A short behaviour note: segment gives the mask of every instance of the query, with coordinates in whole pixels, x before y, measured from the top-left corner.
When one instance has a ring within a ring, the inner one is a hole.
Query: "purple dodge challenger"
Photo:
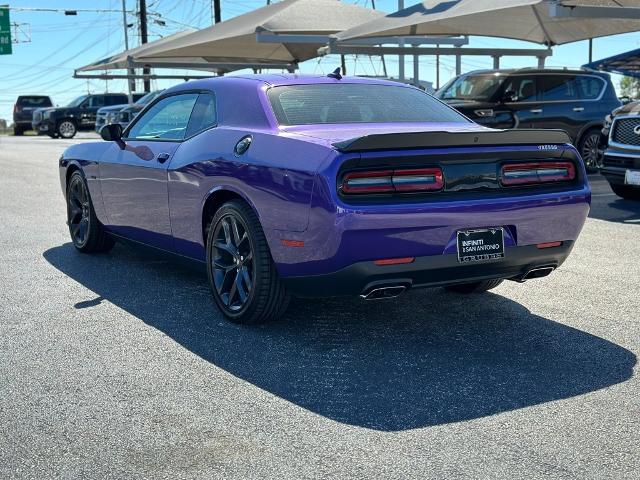
[[[291,295],[310,297],[357,295],[370,299],[395,297],[409,288],[443,286],[460,293],[487,291],[506,279],[521,281],[548,275],[567,258],[583,226],[590,207],[590,191],[583,163],[564,131],[501,131],[481,127],[419,89],[392,82],[334,75],[326,76],[267,75],[223,77],[189,82],[167,90],[144,109],[123,132],[119,125],[104,126],[101,135],[105,141],[79,144],[67,149],[60,160],[60,181],[67,201],[68,223],[73,244],[81,253],[108,251],[117,239],[128,240],[205,263],[215,303],[230,320],[241,323],[255,323],[281,316]]]

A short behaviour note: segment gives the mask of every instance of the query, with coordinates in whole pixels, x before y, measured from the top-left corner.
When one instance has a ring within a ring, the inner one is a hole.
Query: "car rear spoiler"
[[[526,129],[514,129],[512,130],[492,130],[469,132],[451,132],[445,131],[411,132],[380,134],[373,134],[333,143],[333,147],[342,152],[381,150],[391,150],[415,148],[450,147],[525,145],[547,145],[572,143],[566,131],[560,130]]]

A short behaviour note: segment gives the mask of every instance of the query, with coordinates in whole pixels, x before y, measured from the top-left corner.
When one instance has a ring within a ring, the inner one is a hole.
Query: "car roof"
[[[238,85],[245,83],[262,84],[266,86],[278,86],[312,84],[361,84],[384,85],[398,86],[410,88],[416,88],[412,86],[402,83],[376,78],[346,76],[339,80],[335,78],[324,75],[271,74],[255,74],[251,75],[230,75],[189,81],[169,88],[163,93],[167,94],[184,90],[199,89],[214,89],[218,86],[223,85],[229,85],[233,84]]]
[[[571,74],[586,75],[609,76],[608,73],[592,70],[580,69],[558,68],[515,68],[513,69],[484,69],[474,70],[463,74],[460,76],[464,76],[478,74],[500,74],[504,75],[519,74]]]

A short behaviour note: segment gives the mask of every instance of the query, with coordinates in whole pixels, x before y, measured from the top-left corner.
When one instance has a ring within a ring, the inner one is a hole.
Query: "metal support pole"
[[[340,56],[341,58],[341,64],[342,74],[343,76],[347,75],[345,56],[344,54]]]
[[[456,63],[455,66],[456,76],[462,75],[461,74],[461,56],[460,54],[456,54],[455,59]]]
[[[493,69],[499,69],[500,67],[500,57],[498,56],[493,56]]]
[[[538,67],[539,69],[543,69],[545,66],[545,57],[537,57],[538,59]]]
[[[128,35],[128,28],[126,12],[126,0],[122,0],[122,12],[123,18],[124,38],[125,50],[129,50]],[[127,80],[128,90],[128,103],[132,105],[133,101],[132,92],[135,91],[135,79],[131,78]],[[129,69],[128,72],[131,76],[135,75],[135,71],[133,69]]]
[[[406,81],[405,80],[405,67],[404,63],[405,59],[404,55],[399,55],[398,59],[399,63],[399,68],[398,72],[399,80],[402,82]],[[404,0],[398,0],[398,10],[403,10],[404,8]],[[399,43],[399,47],[404,47],[405,43],[402,39]]]
[[[419,78],[419,56],[414,54],[413,59],[413,84],[417,87],[421,86],[420,85]]]
[[[439,90],[440,86],[440,57],[439,53],[437,54],[436,55],[436,90]],[[439,49],[439,44],[438,43],[435,47]]]
[[[588,42],[589,58],[589,62],[590,64],[593,60],[593,40],[591,37]]]

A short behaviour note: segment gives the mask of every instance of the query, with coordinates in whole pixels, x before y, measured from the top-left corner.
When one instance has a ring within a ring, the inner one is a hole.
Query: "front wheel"
[[[272,259],[263,230],[255,213],[245,202],[234,200],[224,204],[215,214],[211,222],[207,239],[207,268],[208,278],[215,302],[223,314],[233,322],[243,324],[257,324],[278,318],[285,312],[289,300],[289,296],[279,277]]]
[[[622,185],[610,184],[611,187],[615,194],[625,199],[634,200],[640,200],[640,187],[633,187]]]
[[[62,120],[58,125],[56,131],[58,135],[62,138],[67,139],[73,138],[76,134],[77,130],[76,126],[74,122],[70,120]]]
[[[594,128],[587,131],[581,138],[578,145],[578,149],[583,159],[587,171],[591,173],[596,172],[602,165],[602,157],[600,149],[601,133],[601,129]]]
[[[448,290],[453,292],[466,294],[473,293],[479,293],[487,291],[493,289],[499,285],[504,281],[501,279],[494,279],[490,280],[486,280],[477,282],[463,284],[453,285],[445,287]]]
[[[75,248],[82,253],[93,253],[109,251],[114,245],[114,240],[108,236],[103,227],[100,223],[95,213],[87,186],[84,178],[80,171],[75,171],[70,177],[67,188],[67,212],[68,224],[71,238]]]

